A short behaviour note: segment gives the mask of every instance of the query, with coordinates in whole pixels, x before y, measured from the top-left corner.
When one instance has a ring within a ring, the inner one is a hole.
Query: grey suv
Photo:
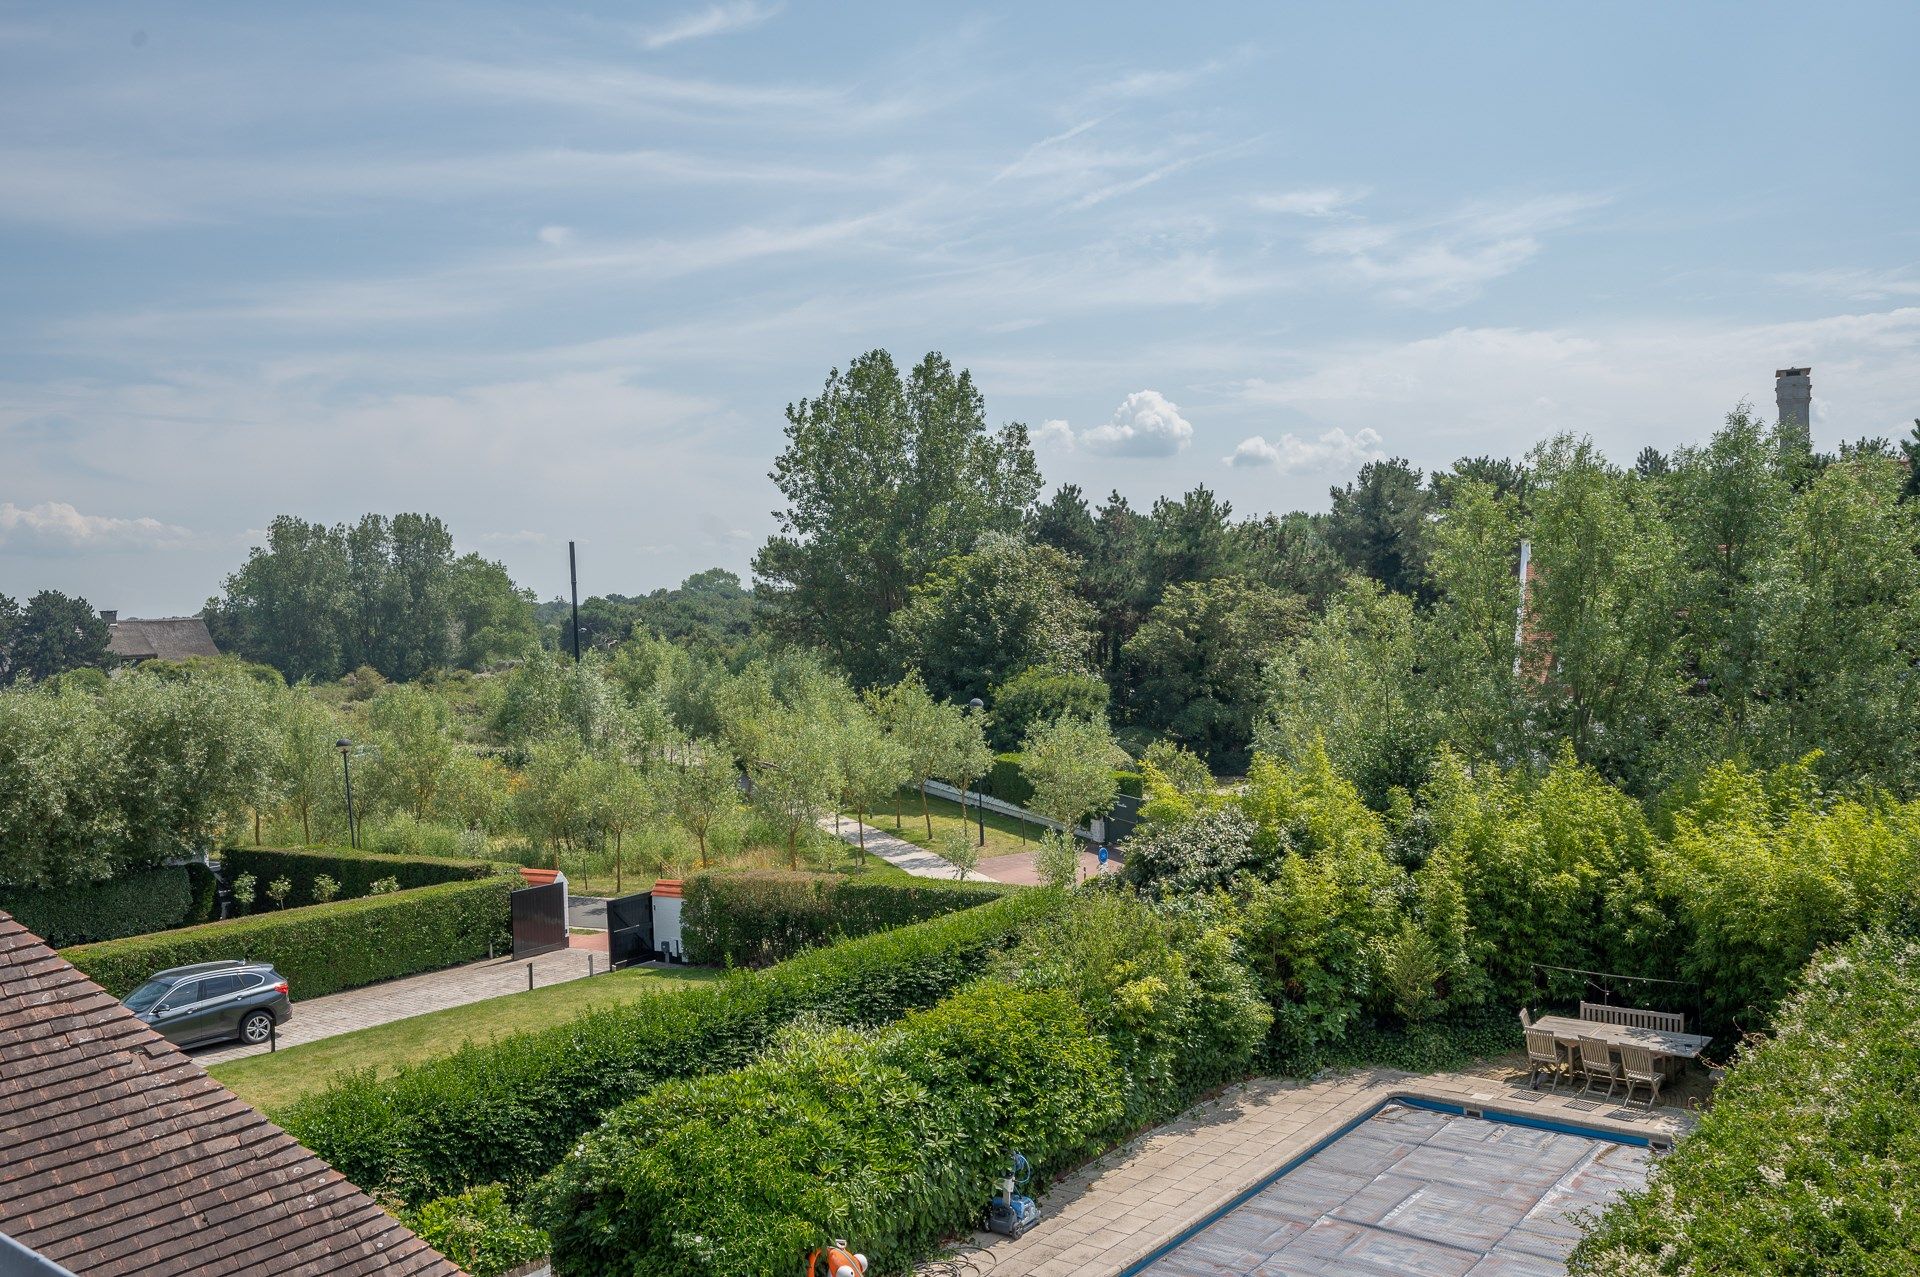
[[[209,1041],[237,1039],[250,1044],[267,1043],[274,1025],[285,1023],[291,1016],[288,982],[270,964],[224,960],[162,970],[130,994],[123,1002],[137,1017],[176,1045],[187,1046]]]

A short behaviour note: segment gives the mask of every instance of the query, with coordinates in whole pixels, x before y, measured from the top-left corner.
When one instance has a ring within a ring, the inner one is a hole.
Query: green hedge
[[[308,998],[486,957],[490,950],[510,947],[508,895],[519,880],[504,875],[479,881],[451,883],[330,904],[280,910],[149,935],[64,949],[63,956],[115,996],[123,996],[159,969],[199,962],[233,958],[271,962],[289,981],[295,999]]]
[[[187,867],[167,866],[128,872],[105,882],[54,888],[0,889],[0,908],[54,947],[117,939],[178,927],[191,918],[196,898]]]
[[[1025,807],[1033,796],[1032,786],[1020,769],[1023,755],[1017,751],[996,755],[987,779],[986,790],[991,797]],[[1139,772],[1128,770],[1116,770],[1113,774],[1116,793],[1136,798],[1143,797],[1143,776]]]
[[[274,1115],[298,1139],[358,1185],[416,1202],[494,1181],[523,1186],[555,1164],[607,1111],[664,1081],[738,1068],[763,1051],[781,1027],[804,1014],[854,1026],[887,1023],[912,1010],[931,1006],[977,974],[989,956],[1061,904],[1058,892],[1026,891],[945,917],[820,949],[761,972],[739,973],[721,982],[599,1010],[552,1028],[475,1045],[377,1080],[371,1073],[355,1075]]]
[[[188,912],[182,920],[187,926],[214,920],[219,914],[219,877],[213,870],[197,861],[184,866],[188,878],[190,901]],[[102,939],[111,937],[96,937]]]
[[[312,891],[313,880],[324,873],[339,884],[338,899],[347,900],[368,895],[374,882],[391,877],[404,889],[485,878],[498,871],[491,862],[420,856],[390,855],[347,850],[232,847],[219,853],[224,875],[229,884],[242,872],[255,876],[258,902],[266,902],[265,885],[283,876],[293,883],[287,905],[300,906],[317,903]]]
[[[401,1213],[401,1223],[472,1277],[498,1277],[548,1255],[551,1241],[541,1231],[526,1223],[508,1202],[502,1184],[479,1186],[462,1194],[437,1199]]]
[[[616,1112],[534,1191],[529,1212],[553,1236],[555,1273],[651,1272],[729,1277],[799,1273],[807,1251],[842,1235],[869,1255],[877,1272],[901,1272],[945,1237],[965,1233],[977,1222],[1010,1150],[1020,1150],[1042,1177],[1090,1153],[1121,1115],[1114,1054],[1070,996],[1060,992],[1024,992],[988,981],[867,1040],[849,1032],[797,1034],[757,1064],[737,1072],[664,1085]]]
[[[1011,890],[1001,884],[932,880],[870,882],[849,875],[768,871],[696,874],[686,880],[682,924],[688,960],[701,965],[761,967],[781,961],[809,947],[907,925],[985,903]]]
[[[793,1273],[808,1246],[842,1235],[873,1256],[876,1272],[905,1272],[944,1237],[965,1233],[981,1216],[990,1186],[1011,1150],[1029,1157],[1038,1181],[1182,1107],[1207,1087],[1246,1074],[1271,1018],[1227,931],[1168,916],[1116,891],[1079,894],[1024,928],[1018,942],[986,964],[982,979],[935,1008],[868,1037],[809,1026],[784,1035],[773,1050],[740,1072],[659,1087],[613,1113],[530,1195],[530,1213],[553,1236],[556,1273],[665,1272],[700,1277]]]
[[[1656,1166],[1645,1190],[1618,1198],[1570,1258],[1575,1275],[1681,1273],[1782,1276],[1920,1273],[1920,1031],[1920,944],[1871,932],[1818,954],[1803,974],[1799,989],[1781,1008],[1776,1037],[1743,1047],[1697,1128]]]

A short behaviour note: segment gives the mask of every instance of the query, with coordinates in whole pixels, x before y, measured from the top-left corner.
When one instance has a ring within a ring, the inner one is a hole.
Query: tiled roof
[[[176,661],[197,657],[213,657],[221,655],[203,619],[198,617],[172,617],[149,619],[130,618],[113,621],[109,627],[109,652],[124,659],[138,660],[155,658]]]
[[[460,1271],[341,1176],[208,1075],[5,913],[0,913],[0,1231],[82,1277],[205,1275],[460,1277]]]

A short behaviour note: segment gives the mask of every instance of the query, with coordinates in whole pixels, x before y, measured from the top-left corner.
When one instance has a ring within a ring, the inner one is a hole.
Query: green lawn
[[[933,831],[932,837],[928,836],[926,819],[922,817],[919,791],[908,789],[899,795],[900,821],[898,830],[892,807],[868,815],[868,824],[928,850],[938,851],[941,831],[961,823],[963,818],[960,806],[955,802],[930,795],[927,800]],[[989,810],[985,814],[986,839],[981,858],[1032,851],[1042,827]],[[969,805],[964,812],[964,825],[977,838],[977,819],[975,809]]]
[[[667,971],[656,968],[631,968],[588,979],[581,979],[426,1014],[214,1066],[208,1072],[255,1107],[270,1111],[321,1088],[341,1073],[372,1068],[386,1072],[399,1065],[449,1053],[468,1041],[485,1041],[504,1034],[544,1027],[576,1017],[590,1008],[621,1004],[717,978],[719,973],[701,969]]]

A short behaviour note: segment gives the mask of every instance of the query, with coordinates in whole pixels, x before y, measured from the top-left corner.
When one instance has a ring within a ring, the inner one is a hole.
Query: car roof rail
[[[155,973],[152,978],[157,979],[176,977],[247,966],[252,964],[236,959],[224,959],[180,966],[166,969]]]

